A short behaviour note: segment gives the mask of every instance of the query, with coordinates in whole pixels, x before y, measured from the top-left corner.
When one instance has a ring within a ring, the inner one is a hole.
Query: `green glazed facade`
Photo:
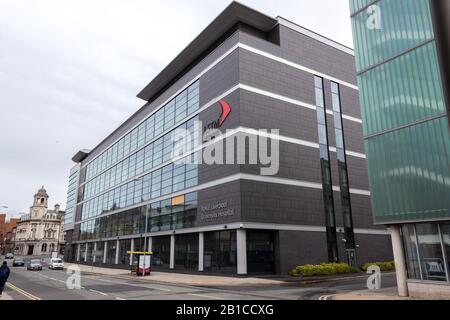
[[[433,29],[432,17],[428,0],[350,0],[350,6],[363,122],[374,218],[375,223],[381,224],[450,219],[450,133],[436,44]]]

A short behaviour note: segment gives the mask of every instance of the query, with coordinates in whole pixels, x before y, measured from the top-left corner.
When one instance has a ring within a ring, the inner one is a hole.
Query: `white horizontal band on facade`
[[[302,101],[287,97],[274,93],[247,85],[243,84],[239,84],[240,88],[247,91],[257,94],[272,98],[277,100],[285,102],[313,110],[317,110],[317,107]],[[342,118],[344,119],[362,124],[362,120],[357,118],[342,114]],[[333,115],[333,111],[329,110],[326,110],[327,114]]]
[[[244,127],[237,127],[239,128],[229,129],[223,134],[217,137],[212,141],[204,143],[185,153],[167,161],[122,182],[100,192],[78,203],[79,204],[87,202],[113,190],[119,187],[137,179],[141,179],[142,177],[160,169],[172,163],[183,159],[205,148],[239,133],[242,133],[264,137],[270,139],[274,139],[293,144],[319,149],[320,145],[317,143],[302,140],[262,131],[256,129]],[[366,155],[353,152],[346,152],[346,154],[352,153],[352,156],[365,159]],[[334,147],[329,147],[329,151],[337,153],[337,149]],[[358,191],[357,188],[355,193],[363,192],[365,191]]]
[[[107,238],[76,241],[72,242],[76,244],[81,243],[90,243],[102,241],[121,240],[134,239],[146,236],[149,237],[182,234],[219,231],[242,229],[254,229],[267,230],[288,231],[315,232],[326,233],[326,228],[321,226],[301,225],[278,224],[249,222],[234,222],[228,224],[224,223],[213,225],[164,231],[152,232],[122,236],[109,237]],[[355,228],[353,233],[363,235],[380,235],[389,236],[390,234],[388,230],[374,229],[367,229]],[[338,230],[344,228],[340,227],[337,227]]]
[[[322,189],[322,184],[313,182],[276,177],[264,176],[242,173],[238,173],[212,181],[170,194],[158,197],[138,204],[99,215],[82,220],[75,223],[76,224],[96,219],[140,207],[146,204],[165,200],[190,193],[199,191],[236,181],[243,180],[276,184],[285,185],[308,188],[320,190]],[[359,195],[370,196],[370,191],[350,188],[350,193]],[[340,192],[340,186],[333,186],[333,191]]]
[[[200,72],[177,91],[157,107],[143,119],[117,138],[111,145],[118,141],[145,121],[146,119],[154,114],[162,108],[201,77],[221,62],[237,49],[240,48],[279,62],[309,73],[313,75],[317,75],[359,91],[358,87],[347,82],[308,68],[271,54],[242,43],[238,42],[207,67]],[[83,165],[83,168],[92,162],[107,150],[106,148],[105,150]],[[348,120],[351,118],[359,120],[353,117],[347,116]]]
[[[234,92],[240,89],[268,97],[313,110],[316,110],[316,107],[307,103],[286,97],[280,95],[256,88],[243,84],[237,84],[218,96],[212,99],[189,116],[166,130],[162,133],[156,136],[140,147],[133,151],[133,152],[117,161],[95,175],[91,177],[80,185],[81,186],[96,178],[128,157],[132,154],[138,152],[159,139],[182,124],[188,121]],[[319,148],[319,144],[298,139],[287,140],[291,138],[287,138],[283,141],[298,141],[291,143],[295,143],[316,148]],[[366,155],[356,152],[350,151],[346,151],[347,155],[365,159]],[[335,147],[330,147],[330,151],[337,152]],[[358,120],[357,123],[362,123],[361,119],[352,118]],[[328,110],[327,113],[333,114],[333,112]],[[342,115],[343,119],[344,115]]]
[[[358,91],[359,90],[358,86],[352,84],[334,77],[317,71],[309,68],[290,61],[266,52],[241,43],[239,43],[239,47],[243,49],[259,55],[284,64],[305,72],[325,78],[334,82],[336,82],[350,88]]]

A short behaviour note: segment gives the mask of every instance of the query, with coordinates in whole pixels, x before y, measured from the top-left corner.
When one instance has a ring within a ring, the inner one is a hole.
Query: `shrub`
[[[322,263],[318,265],[309,265],[311,264],[296,267],[288,273],[292,276],[303,277],[307,277],[325,275],[330,275],[350,273],[354,273],[358,272],[356,269],[345,263]]]
[[[368,271],[367,270],[371,265],[375,265],[379,267],[381,271],[390,271],[395,270],[395,265],[394,261],[388,261],[386,262],[380,262],[366,263],[360,268],[364,271]]]

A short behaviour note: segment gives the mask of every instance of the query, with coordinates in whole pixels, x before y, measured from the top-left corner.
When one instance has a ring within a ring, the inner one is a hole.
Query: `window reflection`
[[[419,251],[421,258],[422,271],[424,280],[442,281],[446,281],[446,276],[442,248],[437,224],[418,224],[416,227]]]

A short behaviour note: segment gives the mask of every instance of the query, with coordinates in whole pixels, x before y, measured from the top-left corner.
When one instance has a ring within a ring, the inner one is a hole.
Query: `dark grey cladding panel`
[[[356,243],[359,247],[356,252],[357,256],[357,261],[359,265],[363,265],[364,263],[380,261],[393,261],[393,256],[391,239],[389,235],[378,235],[360,234],[356,234],[355,237]]]
[[[351,151],[360,153],[364,154],[365,151],[362,128],[360,123],[344,119],[343,118],[344,133],[345,147],[347,151]],[[335,147],[336,145],[335,135],[334,128],[334,119],[333,115],[327,114],[327,123],[329,142],[329,146]]]
[[[197,222],[197,226],[203,226],[237,222],[241,221],[241,203],[240,182],[237,181],[232,182],[209,188],[198,192],[198,203]],[[221,207],[220,204],[226,204]],[[214,207],[218,205],[218,209]],[[230,214],[230,210],[232,210],[232,214]]]
[[[285,64],[270,59],[240,48],[240,75],[242,83],[248,85],[293,99],[299,100],[306,103],[311,104],[315,104],[314,87],[314,75],[294,68]]]
[[[198,166],[198,180],[199,184],[202,184],[208,182],[214,181],[218,179],[236,174],[240,172],[241,170],[239,165],[226,165],[214,164],[212,165],[202,164]]]
[[[318,142],[317,118],[315,110],[309,109],[247,91],[241,89],[241,101],[240,124],[242,126],[257,129],[279,129],[281,135],[313,142]]]
[[[354,224],[356,228],[379,228],[376,226],[374,226],[372,211],[371,202],[371,197],[366,196],[362,195],[352,194],[351,197],[351,202],[354,220]]]
[[[242,32],[240,34],[240,42],[280,57],[298,64],[315,70],[320,72],[356,85],[356,71],[354,57],[341,51],[298,32],[292,30],[284,26],[280,26],[280,47],[274,44]]]
[[[340,85],[341,102],[342,112],[347,115],[350,116],[360,119],[362,118],[360,105],[359,100],[359,91],[348,87],[343,85]]]
[[[361,195],[351,194],[352,216],[353,218],[354,228],[376,229],[383,229],[383,226],[379,227],[373,225],[373,219],[371,215],[370,197]],[[336,224],[338,229],[343,228],[344,223],[343,218],[342,211],[341,193],[336,191],[333,194],[335,209]]]
[[[362,125],[363,124],[348,120],[344,119],[343,118],[344,135],[346,150],[360,153],[365,154],[365,149],[363,137],[363,130]]]
[[[369,183],[368,174],[367,163],[366,159],[359,158],[355,157],[347,156],[347,162],[349,181],[350,187],[365,190],[370,190]]]
[[[198,173],[199,184],[212,181],[227,176],[238,173],[240,170],[239,165],[211,165],[201,164]],[[225,135],[226,129],[233,129],[239,126],[240,106],[240,94],[238,89],[223,99],[231,106],[231,112],[223,124],[218,130]],[[222,110],[220,104],[218,102],[201,113],[199,118],[202,123],[203,127],[214,121],[217,121],[221,115]],[[226,146],[222,141],[222,147]],[[226,154],[225,149],[224,150],[224,154]]]
[[[203,105],[215,98],[239,83],[239,51],[235,50],[217,65],[210,70],[200,78],[200,105]]]
[[[324,217],[324,208],[323,203],[322,190],[285,185],[251,181],[247,180],[241,180],[242,204],[241,214],[243,221],[250,222],[310,225],[319,226],[323,226],[325,222]]]
[[[319,149],[294,144],[286,142],[280,142],[279,165],[279,171],[274,177],[284,178],[288,179],[299,180],[321,184],[322,182],[321,170],[319,158],[320,158]],[[261,167],[266,167],[259,164],[255,165],[246,164],[241,166],[241,172],[251,174],[260,175],[260,171]]]
[[[146,105],[141,108],[129,118],[103,141],[93,149],[87,158],[83,160],[83,165],[102,152],[130,129],[146,117],[165,102],[179,90],[192,80],[196,78],[198,74],[219,58],[238,43],[238,34],[234,33],[203,60],[196,65],[167,90],[151,103]],[[208,96],[207,92],[203,91],[206,96],[200,96],[201,101],[208,101],[215,96]]]
[[[307,264],[317,264],[328,261],[326,233],[324,232],[311,232],[289,231],[278,231],[278,244],[277,248],[278,254],[277,261],[279,258],[279,268],[278,273],[285,275],[296,266]]]

